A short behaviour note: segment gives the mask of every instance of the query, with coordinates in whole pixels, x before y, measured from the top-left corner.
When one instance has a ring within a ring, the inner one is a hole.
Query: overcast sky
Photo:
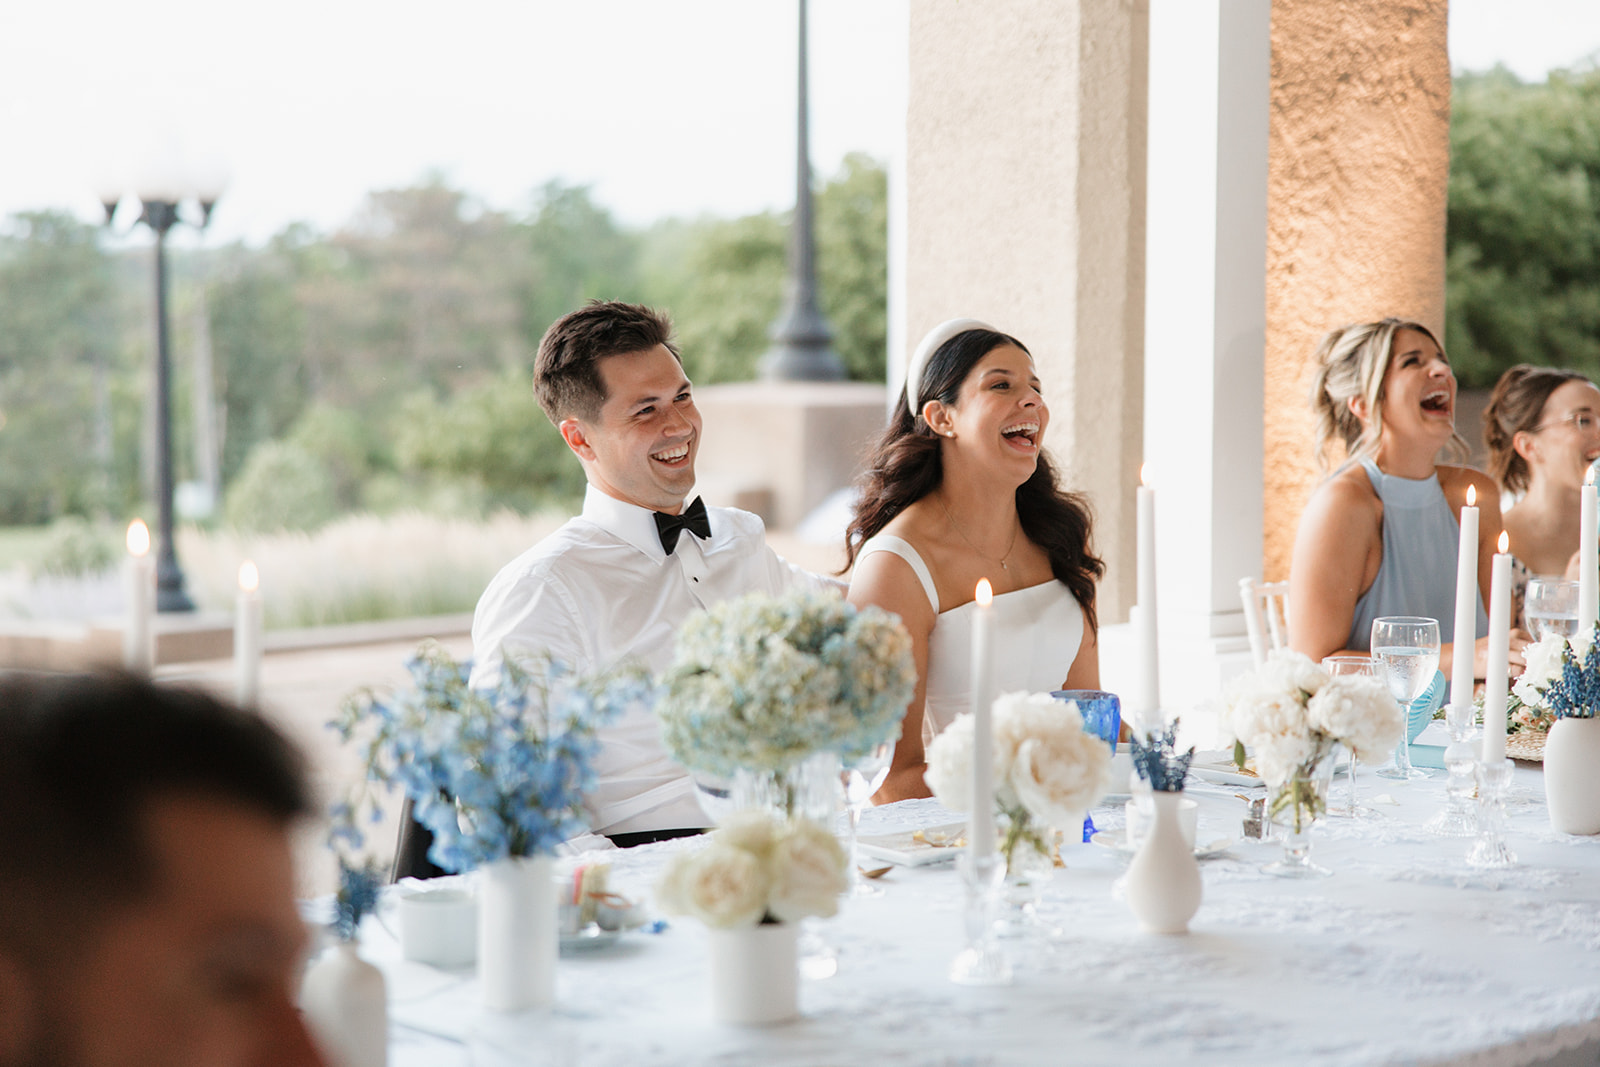
[[[183,157],[198,171],[225,169],[230,180],[215,219],[215,237],[261,240],[297,219],[328,230],[348,220],[368,190],[412,183],[434,170],[496,207],[521,208],[547,179],[593,184],[596,198],[625,222],[640,224],[668,215],[735,215],[792,203],[795,22],[794,0],[460,0],[448,5],[407,0],[283,0],[247,4],[197,0],[0,0],[0,213],[56,205],[95,219],[97,190],[108,183],[131,188],[155,156]],[[906,0],[811,0],[813,163],[826,175],[853,149],[887,159],[895,149],[904,107]],[[1534,80],[1600,50],[1600,0],[1452,0],[1451,47],[1455,68],[1480,69],[1499,61]]]

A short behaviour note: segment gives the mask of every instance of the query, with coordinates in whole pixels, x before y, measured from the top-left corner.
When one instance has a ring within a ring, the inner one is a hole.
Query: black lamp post
[[[159,512],[160,544],[157,559],[157,611],[165,613],[192,612],[196,606],[185,591],[185,579],[176,556],[173,529],[173,480],[171,434],[171,369],[167,299],[167,270],[165,243],[168,232],[181,220],[179,210],[186,197],[164,191],[139,193],[142,208],[140,218],[155,234],[155,309],[157,344],[156,376],[157,460],[157,500]],[[208,189],[191,196],[201,210],[197,228],[205,229],[219,194]],[[121,197],[104,194],[105,224],[110,225]]]
[[[815,246],[808,135],[807,50],[807,0],[799,0],[799,19],[797,193],[789,253],[789,269],[783,310],[769,331],[773,345],[759,362],[762,377],[771,380],[808,381],[836,381],[845,378],[845,366],[831,346],[832,332],[818,305],[815,264]]]

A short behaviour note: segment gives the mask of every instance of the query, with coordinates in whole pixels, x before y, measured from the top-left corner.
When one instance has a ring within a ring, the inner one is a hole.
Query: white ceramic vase
[[[1179,822],[1178,804],[1184,798],[1181,792],[1154,791],[1151,796],[1154,806],[1154,821],[1128,869],[1125,882],[1127,898],[1136,918],[1147,931],[1165,934],[1185,933],[1201,901],[1201,879],[1192,848],[1184,838]]]
[[[385,978],[379,969],[359,956],[357,941],[345,941],[329,947],[306,969],[299,1002],[318,1045],[334,1067],[386,1067],[388,1036]]]
[[[708,936],[713,1017],[721,1022],[743,1025],[771,1025],[786,1022],[798,1017],[798,923],[776,923],[729,929],[708,929]]]
[[[1544,750],[1543,774],[1549,815],[1553,828],[1559,832],[1580,835],[1600,834],[1600,718],[1565,717],[1557,720],[1549,731]]]
[[[557,893],[553,857],[547,856],[505,858],[481,867],[478,891],[478,957],[479,979],[485,1006],[497,1012],[518,1012],[552,1005],[555,999],[558,938]]]

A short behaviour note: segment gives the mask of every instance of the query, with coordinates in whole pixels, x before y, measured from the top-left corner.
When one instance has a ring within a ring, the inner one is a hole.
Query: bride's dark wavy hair
[[[994,348],[1008,344],[1029,351],[1011,335],[976,328],[956,335],[934,352],[922,374],[915,415],[911,414],[902,389],[895,416],[874,449],[862,480],[853,519],[846,531],[847,571],[854,563],[861,544],[878,533],[906,507],[938,488],[943,478],[940,438],[919,414],[928,401],[935,399],[948,406],[956,406],[961,386],[977,363]],[[1096,586],[1104,571],[1104,562],[1091,550],[1092,512],[1084,496],[1062,489],[1052,463],[1041,449],[1034,474],[1016,490],[1016,502],[1022,530],[1030,540],[1046,550],[1054,576],[1068,588],[1083,609],[1091,630],[1097,631]]]

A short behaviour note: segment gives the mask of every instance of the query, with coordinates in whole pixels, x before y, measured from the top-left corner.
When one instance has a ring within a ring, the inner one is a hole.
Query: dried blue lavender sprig
[[[1570,646],[1562,652],[1562,672],[1543,693],[1546,703],[1557,718],[1592,718],[1600,708],[1600,640],[1591,640],[1584,660],[1580,663],[1573,654]],[[1593,636],[1600,638],[1600,631]]]
[[[1170,792],[1181,792],[1195,751],[1193,746],[1180,755],[1176,750],[1176,736],[1179,723],[1175,720],[1163,732],[1150,735],[1148,740],[1142,740],[1136,735],[1130,740],[1132,761],[1140,777],[1149,782],[1153,791]]]

